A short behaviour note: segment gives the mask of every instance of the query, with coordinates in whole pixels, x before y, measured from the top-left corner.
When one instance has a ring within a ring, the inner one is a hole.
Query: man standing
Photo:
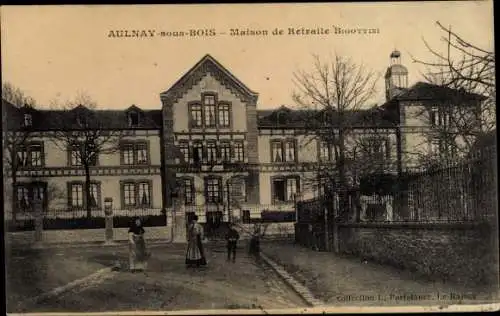
[[[239,238],[239,234],[234,227],[234,224],[230,223],[232,224],[229,224],[229,229],[226,235],[227,247],[227,261],[231,261],[231,253],[232,255],[232,261],[234,264],[236,254],[237,242]]]

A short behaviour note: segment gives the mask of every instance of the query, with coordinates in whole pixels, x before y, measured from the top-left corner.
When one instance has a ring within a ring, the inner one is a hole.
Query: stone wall
[[[339,227],[339,249],[341,253],[352,254],[366,260],[395,266],[443,280],[453,280],[461,283],[490,284],[498,284],[498,246],[496,229],[488,225],[447,223],[431,224],[403,224],[359,223],[357,224],[346,224]]]
[[[59,244],[96,243],[105,241],[105,229],[72,229],[70,230],[45,230],[42,234],[42,242],[45,244]],[[29,246],[35,243],[35,231],[26,231],[24,232],[12,232],[6,234],[5,239],[7,245],[16,246]],[[271,223],[266,231],[266,237],[277,238],[293,238],[294,229],[293,227],[294,223]],[[168,242],[172,241],[172,225],[167,226],[145,227],[146,232],[145,239],[150,240]],[[120,242],[128,240],[128,228],[114,228],[114,241]],[[249,239],[250,235],[248,232],[253,228],[253,224],[241,224],[240,236],[242,240]],[[172,242],[185,242],[185,237],[180,239],[177,235]],[[186,232],[181,230],[181,232],[175,230],[173,234],[181,234]]]
[[[49,244],[78,243],[86,242],[85,243],[105,242],[105,229],[72,229],[70,230],[44,230],[42,236],[42,242]],[[23,232],[17,232],[7,233],[5,238],[7,244],[16,245],[30,245],[34,243],[35,239],[35,231],[27,231]],[[148,240],[158,240],[171,241],[171,226],[158,226],[156,227],[145,227],[146,232],[145,237]],[[128,240],[128,228],[114,228],[114,241],[123,241]]]

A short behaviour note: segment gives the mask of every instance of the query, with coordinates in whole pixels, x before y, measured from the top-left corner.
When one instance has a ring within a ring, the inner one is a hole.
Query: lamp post
[[[112,205],[113,203],[112,198],[108,197],[104,199],[105,224],[105,244],[111,244],[114,242],[113,229],[113,216]]]

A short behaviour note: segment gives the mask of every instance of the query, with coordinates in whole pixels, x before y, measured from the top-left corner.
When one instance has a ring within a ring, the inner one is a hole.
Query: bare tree
[[[37,105],[35,101],[31,96],[29,96],[22,90],[9,82],[2,82],[2,99],[12,104],[17,107],[29,106],[29,107],[33,108]]]
[[[98,161],[99,155],[115,153],[120,150],[120,141],[126,133],[123,129],[113,129],[110,125],[109,117],[105,119],[97,109],[97,105],[87,94],[80,94],[73,100],[69,101],[62,105],[60,110],[55,112],[61,117],[53,117],[66,123],[64,127],[54,132],[52,139],[53,143],[63,151],[70,151],[69,158],[72,165],[82,168],[85,176],[83,201],[88,217],[92,216],[91,209],[97,205],[91,190],[91,170],[97,165]]]
[[[312,70],[308,71],[301,70],[294,73],[294,82],[297,89],[293,96],[294,101],[304,114],[305,127],[308,132],[306,143],[315,140],[328,146],[333,159],[318,164],[317,172],[320,177],[328,182],[328,185],[335,185],[340,192],[344,192],[348,186],[348,174],[354,160],[355,153],[351,144],[353,132],[360,127],[360,117],[357,112],[367,106],[376,93],[377,75],[362,64],[358,65],[348,58],[336,56],[329,61],[323,61],[317,56],[313,56],[314,60]],[[339,219],[346,219],[348,209],[345,204],[348,200],[341,195],[341,201]]]
[[[482,48],[463,38],[449,27],[444,26],[439,22],[435,22],[440,31],[444,33],[441,38],[445,48],[441,50],[431,47],[427,41],[423,40],[425,45],[430,53],[432,61],[427,61],[413,57],[414,62],[426,67],[427,71],[424,75],[426,81],[442,87],[449,88],[448,97],[438,111],[430,107],[425,107],[420,115],[425,119],[431,122],[431,138],[439,140],[437,146],[442,147],[443,151],[449,154],[450,158],[456,157],[469,152],[477,138],[496,128],[495,53],[491,50]],[[447,159],[441,154],[433,160],[442,161]]]
[[[16,190],[18,183],[18,172],[22,167],[30,165],[30,160],[28,156],[28,150],[27,146],[33,135],[33,130],[30,117],[24,117],[23,113],[28,115],[35,107],[36,103],[33,98],[29,96],[23,91],[10,83],[2,83],[2,93],[3,121],[4,129],[3,133],[4,141],[3,147],[4,153],[4,166],[11,178],[12,214],[14,222],[17,218],[18,207],[16,198],[17,194]]]

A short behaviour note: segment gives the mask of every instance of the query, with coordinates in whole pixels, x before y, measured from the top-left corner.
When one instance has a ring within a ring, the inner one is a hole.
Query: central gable
[[[243,102],[249,104],[256,104],[258,93],[251,90],[225,68],[211,56],[207,54],[169,89],[161,93],[160,95],[162,99],[166,99],[171,103],[177,102],[185,93],[196,85],[200,83],[203,78],[209,75],[218,81],[222,85],[229,90]]]

